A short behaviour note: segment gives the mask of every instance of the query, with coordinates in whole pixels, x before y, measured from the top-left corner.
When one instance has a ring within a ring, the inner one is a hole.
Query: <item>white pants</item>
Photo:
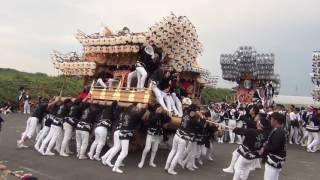
[[[41,130],[41,124],[39,123],[37,123],[36,128],[36,138]]]
[[[307,145],[308,149],[315,150],[315,149],[319,143],[319,133],[317,132],[308,132],[308,143]]]
[[[172,111],[173,109],[173,111],[177,116],[181,117],[183,116],[182,107],[181,101],[176,97],[175,93],[173,93],[168,95],[166,95],[164,99],[167,105],[168,111]],[[175,95],[171,95],[173,94],[174,94]]]
[[[171,96],[174,102],[176,108],[178,112],[179,117],[182,117],[183,115],[183,111],[182,104],[180,100],[176,95],[176,93],[171,93]]]
[[[110,148],[102,158],[103,162],[109,162],[109,164],[118,152],[119,152],[121,148],[119,136],[120,130],[116,130],[114,133],[113,139],[113,143],[114,143],[112,148]]]
[[[168,156],[166,163],[165,169],[167,169],[171,171],[175,171],[174,170],[178,162],[181,157],[179,156],[181,156],[183,152],[186,147],[186,141],[178,136],[179,135],[175,135],[173,141],[172,148]]]
[[[294,142],[292,143],[298,143],[298,139],[299,129],[300,128],[291,126],[290,129],[289,141],[292,142],[293,139]]]
[[[238,144],[242,144],[243,140],[242,136],[240,135],[236,135],[237,137],[237,142]],[[238,128],[242,128],[243,127],[243,123],[240,119],[240,121],[236,122],[236,127]]]
[[[186,152],[187,156],[185,158],[182,162],[183,165],[187,165],[188,168],[192,168],[193,166],[194,160],[196,156],[197,144],[196,142],[189,142],[187,147],[186,148]]]
[[[208,148],[204,147],[206,148],[205,152],[205,156],[209,159],[213,158],[214,150],[214,145],[213,141],[210,141],[210,147]]]
[[[231,129],[229,129],[230,143],[234,143],[235,139],[235,133],[233,131],[234,127],[235,129],[237,125],[237,123],[235,119],[229,119],[228,124],[229,127],[231,127]]]
[[[137,83],[137,88],[139,89],[143,89],[144,87],[147,76],[147,73],[144,67],[136,67],[137,75],[138,82]]]
[[[254,161],[252,163],[251,170],[260,169],[261,169],[261,165],[260,160],[262,159],[259,158],[257,158],[251,161]]]
[[[115,168],[119,168],[125,158],[127,157],[129,149],[129,142],[131,142],[127,139],[123,140],[120,140],[121,150],[121,151],[116,161],[114,166]]]
[[[25,138],[31,139],[35,134],[36,132],[38,121],[39,121],[38,118],[34,117],[29,117],[27,121],[26,129],[25,130],[22,134],[22,136],[21,140],[25,140]]]
[[[88,146],[89,139],[89,135],[90,135],[88,131],[80,130],[76,130],[76,139],[77,153],[79,157],[84,156],[85,156],[86,151]]]
[[[115,80],[111,78],[108,79],[108,86],[105,84],[101,78],[98,79],[96,84],[101,86],[105,88],[109,87],[107,88],[112,88],[112,85],[114,84],[112,84]]]
[[[192,143],[191,141],[186,141],[186,148],[183,149],[183,151],[180,156],[179,162],[181,165],[183,161],[186,157],[191,151]]]
[[[167,106],[164,101],[166,96],[167,96],[167,94],[159,89],[156,85],[153,85],[152,89],[156,97],[158,103],[167,111],[169,111],[169,110]],[[167,97],[166,103],[169,103],[169,101]]]
[[[279,175],[281,171],[281,169],[278,169],[273,167],[266,163],[265,165],[264,180],[277,180],[279,179]]]
[[[69,143],[71,139],[72,136],[73,126],[66,122],[64,124],[63,122],[63,127],[64,133],[62,142],[61,147],[60,154],[64,154],[68,152],[69,152]]]
[[[35,146],[36,148],[40,148],[40,146],[42,142],[48,134],[50,130],[50,127],[46,126],[45,125],[39,133],[37,137],[36,143]]]
[[[61,132],[58,137],[55,144],[55,150],[60,153],[61,149],[62,142],[64,137],[64,135],[63,126],[61,129]]]
[[[308,138],[308,132],[305,127],[303,127],[301,128],[302,136],[300,140],[301,145],[305,146],[307,143],[306,142]]]
[[[24,101],[24,114],[30,114],[30,106],[29,101]]]
[[[154,160],[158,149],[159,144],[161,141],[161,136],[157,135],[150,135],[148,134],[146,138],[145,148],[144,149],[142,155],[141,160],[140,162],[143,167],[143,165],[145,161],[145,159],[147,155],[150,151],[151,149],[151,155],[149,164],[154,164]]]
[[[100,155],[101,151],[104,146],[106,142],[107,136],[107,128],[100,126],[95,128],[95,139],[91,146],[89,153],[90,156],[100,157]]]
[[[56,143],[59,136],[62,132],[62,128],[59,126],[54,125],[52,124],[50,128],[50,130],[48,134],[44,140],[43,141],[40,148],[40,152],[44,152],[44,151],[47,146],[46,153],[50,153],[53,147]]]
[[[233,170],[235,169],[235,165],[237,161],[240,156],[240,155],[237,150],[238,149],[234,150],[232,154],[232,158],[230,164],[228,168],[229,168]]]
[[[133,79],[139,77],[137,75],[137,71],[135,71],[137,70],[133,71],[128,74],[127,81],[127,89],[128,91],[131,87],[132,78]]]
[[[203,155],[205,155],[205,152],[202,152],[203,148],[202,149],[202,145],[200,145],[196,144],[196,146],[195,150],[196,150],[194,154],[195,154],[195,158],[197,158],[197,159],[201,157]]]
[[[223,143],[224,141],[224,136],[225,132],[223,131],[221,134],[220,138],[218,134],[218,143]],[[223,121],[218,124],[224,126],[227,124],[225,123],[227,122]]]
[[[177,116],[178,114],[178,112],[174,104],[174,102],[171,96],[169,95],[171,94],[167,94],[164,96],[164,100],[166,104],[168,111],[171,112],[173,111]]]
[[[253,160],[249,160],[245,158],[242,156],[240,156],[237,161],[235,165],[235,171],[234,175],[233,180],[247,180],[250,172],[250,167],[252,166]]]

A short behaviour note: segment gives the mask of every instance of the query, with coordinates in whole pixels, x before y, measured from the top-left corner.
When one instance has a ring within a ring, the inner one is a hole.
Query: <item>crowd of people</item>
[[[292,106],[290,106],[290,112],[288,113],[287,132],[289,132],[289,143],[291,144],[295,144],[300,145],[306,147],[307,152],[309,152],[313,153],[319,150],[320,141],[319,136],[320,136],[319,132],[320,122],[320,109],[310,106],[306,108],[302,107],[300,108]]]
[[[4,103],[0,103],[0,114],[4,114],[4,115],[12,113],[14,109],[14,105],[13,107],[12,103],[8,102]]]
[[[20,87],[18,90],[17,99],[18,100],[14,102],[12,101],[0,102],[0,114],[4,114],[4,115],[12,113],[16,111],[22,112],[25,114],[30,114],[31,110],[31,96],[29,95],[29,91],[24,89],[24,87]]]
[[[100,161],[105,165],[111,167],[114,173],[124,173],[120,168],[124,166],[123,162],[129,153],[129,146],[136,132],[146,132],[145,148],[142,152],[141,160],[136,166],[143,168],[147,155],[151,151],[149,166],[156,167],[155,160],[159,144],[172,138],[171,150],[168,156],[164,169],[170,174],[177,175],[176,166],[178,165],[191,171],[198,169],[203,163],[203,159],[213,160],[213,148],[214,141],[236,143],[240,146],[233,152],[230,166],[222,171],[229,173],[234,173],[234,179],[247,179],[250,171],[260,167],[260,162],[266,162],[264,179],[277,180],[286,156],[286,149],[287,137],[285,112],[283,106],[269,107],[265,109],[258,104],[244,105],[221,103],[212,104],[208,107],[202,108],[192,103],[190,99],[183,100],[183,113],[180,126],[176,129],[170,129],[171,115],[160,105],[150,105],[146,110],[138,103],[134,103],[128,107],[120,107],[116,100],[110,105],[98,105],[92,103],[89,95],[84,98],[71,98],[62,100],[58,97],[51,100],[43,99],[33,113],[28,119],[26,128],[17,144],[19,148],[28,148],[26,142],[36,136],[36,141],[34,148],[43,156],[53,156],[55,151],[61,156],[67,157],[71,155],[71,139],[75,135],[76,143],[76,156],[79,160],[88,159]],[[108,137],[113,137],[113,143],[104,155],[100,153],[106,144]],[[89,144],[91,137],[93,142]]]
[[[284,128],[286,131],[287,139],[289,144],[296,144],[305,147],[307,152],[317,152],[320,148],[319,130],[320,124],[320,109],[316,108],[312,106],[304,107],[296,107],[292,105],[287,108],[284,106],[279,104],[266,107],[262,106],[262,103],[257,102],[257,106],[256,113],[264,114],[268,117],[274,112],[278,112],[285,116],[286,119]],[[218,117],[219,122],[227,125],[232,128],[239,127],[243,127],[244,124],[249,124],[246,122],[249,118],[245,118],[248,113],[243,105],[233,104],[229,104],[221,103],[219,104],[213,104],[210,106],[214,115]],[[241,144],[243,140],[241,136],[237,135],[233,130],[229,130],[229,132],[226,132],[220,135],[218,139],[218,143],[236,143]],[[256,115],[251,115],[254,117]]]

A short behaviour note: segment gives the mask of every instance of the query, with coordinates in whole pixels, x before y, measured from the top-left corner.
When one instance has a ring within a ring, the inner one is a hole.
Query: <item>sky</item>
[[[0,68],[11,68],[28,72],[41,72],[57,76],[57,72],[52,66],[50,55],[54,49],[64,53],[71,51],[81,52],[81,47],[78,41],[73,37],[78,29],[86,33],[98,32],[102,23],[106,25],[113,30],[118,30],[125,26],[129,27],[134,32],[146,31],[151,25],[173,12],[177,15],[187,16],[196,27],[201,41],[204,47],[204,53],[199,59],[201,65],[210,71],[212,75],[221,76],[219,59],[221,53],[233,53],[240,45],[251,45],[260,53],[275,53],[275,71],[280,74],[281,82],[280,94],[310,96],[312,86],[309,74],[311,70],[311,61],[312,51],[320,49],[320,0],[314,0],[195,0],[85,0],[0,0]],[[219,79],[218,87],[233,87],[233,83]]]

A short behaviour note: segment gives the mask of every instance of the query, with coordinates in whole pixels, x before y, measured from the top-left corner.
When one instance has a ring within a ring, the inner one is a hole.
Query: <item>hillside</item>
[[[206,88],[202,91],[201,95],[203,103],[207,104],[211,102],[231,101],[233,101],[233,93],[231,89],[217,88]]]
[[[79,93],[82,89],[82,80],[74,78],[66,78],[62,76],[55,77],[51,76],[41,73],[29,73],[17,71],[18,70],[0,68],[0,102],[9,101],[16,102],[17,94],[19,87],[25,87],[25,89],[29,90],[31,97],[36,98],[39,96],[46,97],[50,97],[54,96],[59,95],[65,81],[63,93],[64,96],[69,95],[75,95]]]
[[[39,96],[46,97],[51,97],[59,95],[65,80],[65,84],[63,90],[63,96],[73,95],[77,95],[82,89],[82,80],[75,78],[66,78],[62,76],[55,77],[46,75],[42,73],[29,73],[17,71],[18,70],[0,68],[0,102],[10,101],[12,102],[16,102],[17,94],[19,87],[25,87],[25,89],[29,90],[31,95],[34,99]],[[207,104],[212,101],[217,102],[225,100],[232,100],[232,92],[230,89],[212,88],[205,88],[201,94],[203,103]]]

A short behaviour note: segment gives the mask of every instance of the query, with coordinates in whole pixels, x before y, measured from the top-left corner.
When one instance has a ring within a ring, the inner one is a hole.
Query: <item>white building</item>
[[[315,102],[311,96],[310,97],[306,96],[295,96],[283,95],[279,95],[273,98],[273,99],[277,105],[278,104],[291,105],[291,104],[296,105],[300,105],[304,106],[311,105],[316,106],[320,106],[320,102]]]

